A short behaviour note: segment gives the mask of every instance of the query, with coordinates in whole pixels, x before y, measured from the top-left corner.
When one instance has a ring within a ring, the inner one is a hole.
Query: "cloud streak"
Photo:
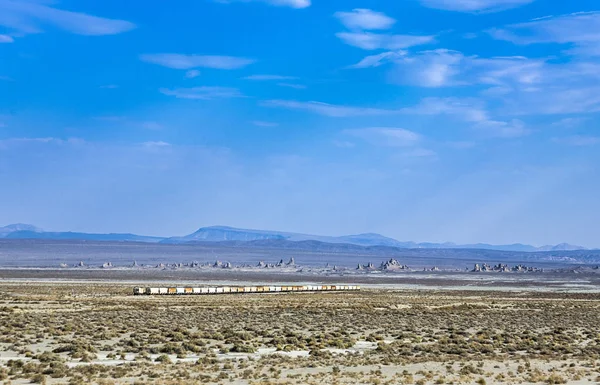
[[[207,55],[191,55],[171,53],[163,53],[161,54],[144,54],[139,57],[142,61],[163,66],[168,68],[184,70],[190,70],[196,68],[205,68],[231,70],[243,68],[255,62],[255,60],[247,58],[229,56]]]
[[[369,9],[355,9],[350,12],[336,12],[334,15],[344,26],[350,29],[365,30],[383,30],[391,28],[396,22],[396,20],[380,12],[373,11]]]
[[[381,127],[369,127],[371,128],[355,129],[347,129],[342,131],[343,134],[352,136],[364,140],[370,144],[378,146],[401,147],[407,147],[416,145],[421,139],[420,135],[412,131],[401,128]]]
[[[206,86],[202,87],[182,88],[173,89],[161,88],[159,91],[163,94],[169,96],[173,96],[180,99],[207,100],[229,98],[237,98],[245,96],[238,90],[239,89],[226,87],[211,87]]]
[[[113,35],[129,31],[137,27],[136,25],[128,21],[100,17],[77,12],[63,10],[36,2],[24,0],[0,0],[0,25],[23,34],[39,33],[43,31],[43,27],[50,26],[58,28],[75,34],[92,36]]]
[[[374,116],[387,115],[397,113],[396,111],[383,109],[360,107],[354,107],[330,104],[314,101],[305,102],[289,100],[268,100],[260,103],[261,105],[266,107],[281,108],[305,111],[314,113],[325,116],[341,118],[345,117],[368,116]]]
[[[228,3],[241,2],[249,3],[252,2],[259,2],[268,4],[273,6],[284,7],[288,7],[296,9],[300,9],[307,8],[311,6],[311,0],[217,0],[217,2],[228,4]]]
[[[397,35],[379,34],[367,32],[340,32],[335,35],[346,44],[366,50],[376,50],[381,49],[392,50],[396,50],[427,44],[433,42],[436,38],[433,36],[406,35]]]
[[[472,13],[483,12],[496,12],[519,7],[532,3],[535,0],[421,0],[421,4],[427,7],[437,9],[451,11]]]
[[[556,43],[563,44],[571,44],[573,47],[566,52],[573,55],[590,56],[600,56],[600,12],[583,12],[571,14],[537,19],[529,22],[509,25],[502,28],[493,29],[489,31],[490,35],[496,39],[508,41],[521,45]]]
[[[402,112],[409,114],[439,116],[448,116],[454,119],[470,123],[472,128],[489,137],[508,138],[522,137],[530,133],[523,122],[517,119],[513,119],[509,121],[496,120],[491,117],[484,104],[481,100],[473,98],[462,99],[458,98],[437,98],[433,97],[423,99],[418,105],[408,108],[402,109]]]
[[[260,74],[258,75],[253,75],[247,76],[243,78],[244,80],[261,81],[283,80],[295,80],[299,78],[292,76],[272,75],[264,74]]]

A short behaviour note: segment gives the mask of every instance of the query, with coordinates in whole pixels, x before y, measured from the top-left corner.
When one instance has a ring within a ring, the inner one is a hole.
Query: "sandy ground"
[[[422,274],[387,277],[385,282],[367,281],[359,293],[254,294],[233,296],[154,297],[130,295],[132,287],[139,284],[177,284],[226,285],[276,281],[283,276],[220,277],[216,280],[162,277],[140,280],[130,275],[111,277],[54,276],[50,271],[44,271],[45,276],[32,279],[17,271],[4,272],[0,281],[0,384],[198,384],[211,383],[245,385],[274,384],[479,384],[600,384],[600,296],[594,276],[579,276],[571,282],[566,275],[522,275]],[[299,275],[289,282],[322,282]],[[235,351],[239,346],[251,348],[249,352]]]

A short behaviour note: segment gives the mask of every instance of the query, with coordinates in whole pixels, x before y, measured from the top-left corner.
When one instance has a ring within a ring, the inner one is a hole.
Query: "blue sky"
[[[0,0],[0,224],[27,222],[51,230],[179,235],[212,224],[334,235],[375,231],[401,240],[549,244],[567,242],[600,248],[597,220],[600,211],[600,131],[600,10],[596,1],[559,2],[552,0],[221,0],[146,1],[142,7],[137,2],[74,0]]]

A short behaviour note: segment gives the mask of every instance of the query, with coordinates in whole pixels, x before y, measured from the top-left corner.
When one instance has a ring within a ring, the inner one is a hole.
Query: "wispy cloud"
[[[8,35],[6,35],[0,34],[0,43],[12,43],[14,42],[14,38]]]
[[[367,56],[358,63],[350,66],[347,68],[353,68],[358,69],[365,68],[378,67],[382,65],[387,64],[391,62],[396,62],[408,53],[405,51],[391,51],[389,52],[384,52],[380,54]]]
[[[400,128],[378,127],[369,127],[371,128],[353,129],[347,129],[342,131],[343,134],[352,136],[363,140],[370,144],[378,146],[403,147],[415,146],[421,139],[420,135],[412,131]]]
[[[304,89],[308,88],[306,86],[301,84],[290,83],[280,82],[282,83],[277,83],[278,86],[290,88],[297,89]]]
[[[596,136],[570,136],[568,137],[558,137],[552,139],[554,142],[571,146],[576,146],[580,147],[587,146],[600,145],[600,137]]]
[[[425,44],[433,42],[436,38],[433,36],[406,35],[380,34],[367,32],[340,32],[335,35],[346,44],[366,50],[375,50],[380,49],[393,50],[397,50]]]
[[[255,62],[256,60],[242,57],[207,55],[192,55],[168,53],[160,54],[144,54],[140,56],[141,60],[146,62],[155,64],[174,69],[188,70],[195,68],[206,68],[230,70],[242,68],[247,66]]]
[[[288,100],[268,100],[260,103],[262,106],[269,107],[274,107],[306,111],[330,117],[344,117],[367,116],[373,116],[393,114],[397,111],[374,108],[358,107],[353,107],[323,103],[314,101],[304,102]]]
[[[430,51],[423,51],[416,55],[404,56],[387,56],[386,60],[393,59],[396,65],[396,69],[389,75],[392,82],[427,87],[443,87],[461,85],[465,84],[465,81],[459,77],[462,69],[461,64],[465,57],[459,52],[441,49]]]
[[[142,146],[147,148],[152,149],[166,148],[171,147],[171,144],[163,141],[147,141],[149,142],[145,142],[141,143]]]
[[[576,127],[579,126],[585,122],[589,120],[589,118],[585,117],[571,117],[567,118],[564,118],[552,123],[552,126],[557,127],[571,129]]]
[[[407,54],[388,53],[377,57],[367,57],[353,68],[365,68],[369,66],[378,66],[390,62],[396,66],[390,73],[390,80],[395,83],[413,85],[424,87],[445,87],[471,85],[485,85],[494,86],[496,91],[502,87],[503,91],[515,86],[531,88],[545,79],[544,68],[547,62],[543,59],[530,59],[522,57],[502,57],[484,58],[473,56],[466,56],[460,52],[443,49],[423,51],[411,55]]]
[[[196,70],[190,70],[186,72],[185,77],[189,79],[195,78],[199,76],[200,76],[200,71]]]
[[[64,139],[53,137],[36,137],[32,138],[23,137],[19,138],[0,139],[0,149],[6,149],[23,145],[40,144],[44,144],[67,145],[65,144],[78,145],[86,143],[83,139],[76,138],[72,138]]]
[[[115,89],[119,88],[119,86],[114,84],[110,84],[106,85],[103,85],[98,88],[102,89]]]
[[[24,0],[0,0],[0,25],[23,34],[37,33],[42,32],[44,26],[51,26],[62,29],[75,34],[95,36],[119,34],[133,29],[136,27],[133,23],[123,20],[109,19],[77,12],[62,10],[39,2]]]
[[[418,104],[412,107],[408,107],[401,110],[404,113],[422,115],[447,115],[459,118],[468,122],[479,122],[488,120],[488,114],[480,100],[473,98],[467,98],[463,99],[450,97],[451,98],[445,98],[432,97],[422,99]]]
[[[568,52],[572,54],[587,56],[598,56],[600,53],[600,12],[583,12],[572,14],[536,19],[529,22],[510,25],[489,31],[492,36],[497,39],[510,41],[514,43],[523,45],[548,43],[571,44],[575,46]]]
[[[383,13],[374,11],[369,9],[355,9],[350,12],[336,12],[334,15],[343,25],[350,29],[367,30],[383,30],[391,28],[395,24],[396,20]]]
[[[279,124],[274,122],[262,121],[253,121],[252,124],[259,127],[275,127],[279,126]]]
[[[469,123],[472,128],[489,137],[512,138],[528,135],[530,131],[523,122],[517,119],[513,119],[509,121],[498,120],[491,118],[482,100],[472,98],[468,99],[452,98],[425,98],[416,106],[402,109],[402,112],[410,114],[427,115],[445,115],[457,120]]]
[[[232,98],[243,97],[243,95],[237,88],[221,87],[211,87],[205,86],[203,87],[181,88],[173,89],[161,88],[159,91],[165,95],[172,96],[183,99],[191,99],[206,100],[224,98]]]
[[[311,0],[215,0],[218,2],[223,3],[246,2],[260,2],[275,6],[285,7],[289,7],[297,9],[301,9],[306,8],[311,6]]]
[[[258,75],[252,75],[244,77],[243,79],[248,80],[258,81],[287,80],[295,80],[299,78],[292,76],[273,75],[265,74],[260,74]]]
[[[352,142],[348,141],[343,141],[335,140],[334,142],[333,140],[333,145],[340,148],[345,148],[347,149],[356,147],[356,144]]]
[[[145,129],[152,130],[160,130],[164,127],[159,123],[154,121],[146,121],[141,123],[141,127]]]
[[[535,0],[421,0],[421,3],[425,6],[431,8],[451,11],[464,12],[495,12],[522,6],[533,2]]]

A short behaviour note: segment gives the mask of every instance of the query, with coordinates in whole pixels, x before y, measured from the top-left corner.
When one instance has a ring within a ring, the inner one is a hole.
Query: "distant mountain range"
[[[96,234],[69,232],[47,232],[32,225],[24,224],[13,224],[0,228],[0,239],[30,239],[63,240],[113,241],[126,242],[139,242],[173,244],[188,244],[214,242],[233,242],[238,243],[264,241],[277,241],[298,242],[315,241],[323,243],[357,245],[365,247],[380,246],[408,249],[474,249],[525,252],[566,251],[581,250],[588,250],[584,247],[563,243],[558,245],[538,247],[521,244],[501,245],[479,244],[429,243],[402,242],[395,239],[372,233],[334,237],[285,232],[243,229],[221,226],[204,227],[193,233],[182,237],[154,237],[131,234]]]
[[[32,225],[22,224],[13,224],[4,227],[0,227],[0,239],[35,239],[58,240],[78,240],[101,241],[143,242],[148,242],[157,243],[166,238],[160,237],[141,236],[133,234],[97,234],[70,232],[47,232]]]

